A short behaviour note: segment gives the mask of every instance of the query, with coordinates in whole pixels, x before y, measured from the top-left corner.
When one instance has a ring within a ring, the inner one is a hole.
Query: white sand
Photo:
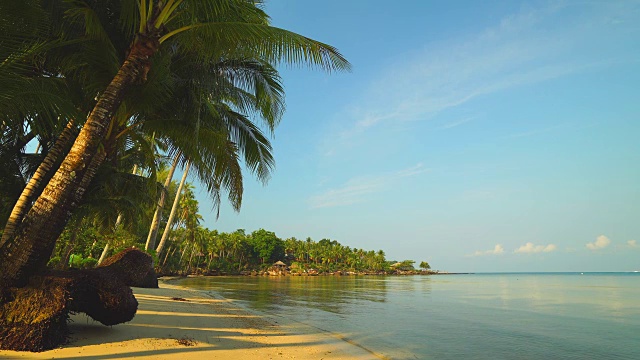
[[[228,300],[209,298],[202,293],[161,283],[160,289],[133,289],[140,305],[137,314],[131,322],[111,327],[103,326],[82,314],[73,316],[70,326],[72,333],[70,343],[54,350],[38,353],[0,351],[0,359],[226,359],[379,359],[374,354],[343,340],[341,336],[327,333],[309,326],[279,318],[269,318],[253,314]],[[171,298],[182,298],[188,301],[178,301]]]

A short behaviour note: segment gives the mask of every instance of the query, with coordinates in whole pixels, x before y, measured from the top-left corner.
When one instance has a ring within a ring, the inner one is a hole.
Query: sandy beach
[[[340,335],[327,333],[312,327],[280,318],[273,318],[254,314],[226,299],[209,297],[200,292],[161,283],[159,289],[132,288],[140,305],[137,314],[131,322],[111,327],[95,322],[83,314],[74,315],[70,327],[72,334],[69,343],[57,349],[39,353],[0,351],[0,359],[221,359],[378,359],[376,355],[347,341]]]

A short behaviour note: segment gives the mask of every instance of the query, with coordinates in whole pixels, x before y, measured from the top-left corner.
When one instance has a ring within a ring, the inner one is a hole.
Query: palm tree
[[[111,246],[110,242],[108,240],[100,256],[96,265],[100,265],[106,258],[106,257],[110,250]],[[117,216],[116,221],[113,227],[113,230],[114,234],[117,232],[123,219],[123,213],[119,212]],[[133,168],[132,173],[133,175],[137,175],[137,172],[138,168],[136,163]]]
[[[154,249],[158,231],[160,224],[160,220],[162,216],[162,212],[164,205],[166,195],[174,173],[179,161],[181,155],[179,152],[175,157],[172,165],[170,168],[157,204],[151,224],[149,232],[145,246],[145,250]]]
[[[177,211],[181,193],[187,177],[189,170],[191,162],[187,161],[183,175],[180,183],[178,187],[172,208],[162,237],[156,251],[159,255],[162,251],[168,238],[173,221]]]
[[[106,87],[100,91],[95,104],[67,156],[17,228],[14,237],[0,244],[0,286],[20,285],[32,274],[42,268],[46,263],[62,229],[84,194],[98,167],[104,161],[105,153],[99,149],[112,118],[117,112],[130,89],[146,79],[154,64],[153,56],[160,51],[199,55],[203,59],[243,57],[260,59],[267,62],[309,63],[330,71],[348,69],[348,62],[332,47],[310,39],[269,25],[267,16],[255,0],[170,0],[166,1],[138,0],[135,8],[123,5],[128,2],[108,1],[92,5],[110,7],[118,10],[125,32],[119,33],[129,40],[128,52],[117,72]],[[87,33],[100,33],[100,29],[117,28],[113,23],[105,23],[85,21]],[[119,21],[111,18],[98,18],[103,21]]]
[[[4,228],[0,246],[13,236],[15,229],[24,216],[33,199],[38,196],[66,147],[73,142],[75,125],[67,120],[77,117],[81,106],[77,94],[69,91],[69,79],[55,75],[56,61],[43,60],[45,55],[63,43],[65,39],[58,37],[54,28],[55,17],[43,10],[39,1],[27,1],[7,0],[0,3],[0,183],[0,223]],[[26,154],[26,144],[35,139],[42,148],[41,154]]]
[[[236,151],[243,153],[245,162],[257,177],[264,182],[268,179],[273,163],[269,141],[243,113],[257,113],[272,133],[283,111],[284,96],[277,72],[269,64],[251,60],[240,59],[220,61],[209,64],[181,64],[175,72],[174,102],[156,110],[157,115],[147,115],[143,129],[165,138],[176,153],[172,169],[176,168],[183,152],[190,154],[199,179],[208,187],[215,207],[220,204],[219,189],[225,186],[229,192],[231,204],[239,211],[242,195],[242,178],[237,161]],[[164,194],[162,192],[144,249],[153,249],[158,230],[164,202]],[[183,125],[182,130],[176,133],[177,125]],[[176,119],[171,122],[166,121],[171,115]]]

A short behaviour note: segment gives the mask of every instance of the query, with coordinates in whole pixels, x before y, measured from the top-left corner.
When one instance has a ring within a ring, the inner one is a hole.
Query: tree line
[[[278,69],[282,66],[305,66],[331,73],[349,71],[350,64],[335,47],[273,25],[261,0],[0,0],[0,349],[39,351],[57,346],[66,339],[68,312],[83,312],[108,326],[132,320],[138,306],[129,286],[157,286],[153,265],[161,272],[177,273],[239,272],[267,268],[277,258],[298,269],[385,269],[384,253],[347,248],[331,240],[283,240],[268,231],[222,233],[202,227],[192,187],[186,181],[188,176],[196,178],[209,196],[209,203],[217,212],[223,199],[239,212],[243,198],[243,181],[247,174],[266,184],[272,174],[275,160],[270,140],[285,111],[284,88]],[[109,265],[81,271],[48,271],[52,268],[93,268],[104,260]],[[146,251],[128,250],[106,260],[108,255],[133,246]]]
[[[22,287],[30,277],[52,266],[93,266],[123,247],[135,246],[155,255],[155,264],[174,272],[238,271],[266,266],[275,258],[261,244],[266,235],[233,233],[226,234],[202,228],[192,186],[185,182],[188,175],[197,178],[208,194],[210,205],[217,211],[224,198],[239,212],[243,196],[244,169],[266,184],[275,165],[270,140],[285,110],[284,90],[278,69],[280,65],[308,66],[330,72],[349,71],[350,65],[335,47],[272,25],[260,0],[2,0],[0,10],[0,288]],[[325,239],[318,241],[277,240],[275,249],[284,248],[284,261],[330,270],[336,268],[385,270],[384,254],[349,248]],[[181,174],[181,181],[174,181],[174,174]]]
[[[243,168],[266,184],[274,165],[270,138],[284,113],[284,90],[278,70],[279,65],[307,66],[331,72],[347,71],[351,66],[335,47],[272,25],[261,1],[247,0],[5,0],[0,1],[0,230],[0,288],[24,286],[30,277],[42,272],[67,235],[72,243],[90,222],[95,232],[115,239],[120,228],[149,226],[144,248],[158,253],[159,259],[168,240],[157,236],[172,233],[159,228],[165,219],[180,217],[167,196],[172,176],[160,181],[158,175],[163,167],[199,178],[215,208],[225,197],[238,212],[243,197]],[[150,221],[140,222],[141,216],[152,213]]]
[[[298,239],[294,237],[282,239],[271,231],[260,229],[249,233],[242,229],[227,233],[209,229],[201,225],[202,217],[199,213],[199,203],[195,198],[193,185],[185,182],[176,209],[176,217],[169,227],[168,216],[160,218],[160,237],[167,239],[164,250],[157,252],[153,249],[147,249],[153,256],[157,272],[161,274],[242,274],[265,271],[273,268],[276,261],[283,261],[290,272],[297,273],[311,272],[326,273],[339,271],[348,272],[385,273],[414,270],[414,261],[408,260],[399,263],[387,260],[383,249],[378,251],[353,248],[342,244],[335,240],[323,239],[316,241],[310,238]],[[59,269],[72,268],[90,268],[99,264],[104,258],[129,247],[144,248],[155,206],[147,206],[146,211],[141,211],[135,221],[122,222],[114,228],[100,221],[102,216],[87,216],[71,223],[64,230],[49,262],[50,267]],[[167,199],[174,200],[180,187],[175,180],[168,185]],[[161,169],[159,176],[160,180],[168,175],[169,169]],[[419,267],[430,270],[428,263],[422,262]]]

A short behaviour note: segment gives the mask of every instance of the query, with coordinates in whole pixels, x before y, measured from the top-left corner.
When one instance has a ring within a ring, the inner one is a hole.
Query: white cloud
[[[336,147],[349,146],[353,138],[374,127],[405,121],[428,120],[447,110],[461,106],[480,97],[526,85],[543,82],[578,73],[619,63],[639,62],[637,58],[626,56],[627,42],[622,39],[635,39],[639,32],[637,26],[638,4],[633,2],[593,2],[582,6],[560,3],[535,9],[528,8],[504,17],[492,25],[468,35],[435,41],[425,44],[424,49],[404,57],[376,76],[369,89],[363,91],[363,97],[352,104],[349,112],[340,117],[341,123],[346,124],[328,137],[326,145],[331,149],[327,154],[337,154]],[[557,130],[552,127],[539,130],[532,130],[513,136],[518,137]],[[455,127],[466,122],[462,120],[442,127]],[[616,19],[614,23],[606,19]]]
[[[557,250],[557,246],[555,244],[541,245],[535,245],[531,242],[527,242],[526,244],[522,246],[513,252],[518,253],[530,253],[551,252]]]
[[[452,122],[450,122],[441,126],[440,129],[449,129],[460,126],[461,125],[471,121],[475,119],[475,117],[468,117]]]
[[[493,255],[499,255],[504,253],[504,247],[500,244],[496,244],[494,248],[491,250],[481,251],[479,250],[469,256],[474,256]]]
[[[604,235],[599,235],[601,236],[598,236],[595,242],[589,243],[586,244],[586,247],[591,250],[597,250],[602,249],[608,246],[611,242],[609,238]]]
[[[376,176],[360,177],[351,179],[341,186],[336,188],[330,189],[321,194],[313,196],[309,199],[310,208],[320,208],[327,207],[344,206],[362,202],[367,199],[367,195],[378,192],[383,191],[394,182],[402,178],[410,177],[430,171],[421,162],[412,167],[394,172]]]
[[[627,242],[628,246],[634,248],[639,247],[639,245],[638,245],[636,240],[628,240]]]

